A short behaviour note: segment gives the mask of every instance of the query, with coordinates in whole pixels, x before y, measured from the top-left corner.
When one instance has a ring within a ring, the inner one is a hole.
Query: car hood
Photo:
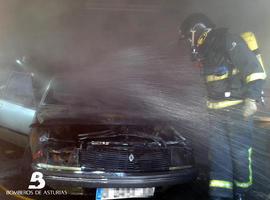
[[[166,123],[170,121],[163,116],[157,114],[147,113],[143,113],[126,111],[112,110],[107,111],[93,108],[91,107],[81,107],[71,106],[63,105],[65,106],[53,105],[44,105],[38,109],[36,115],[36,119],[37,119],[35,123],[42,124],[49,124],[58,122],[59,123],[71,123],[94,124],[103,124],[110,125],[108,124],[115,125],[124,124],[129,125],[127,124],[133,125],[140,124],[142,125],[152,123]]]
[[[64,106],[43,106],[37,113],[36,117],[37,119],[36,123],[32,124],[32,127],[39,127],[50,128],[54,133],[53,129],[59,127],[63,127],[67,126],[71,127],[80,125],[80,127],[86,126],[91,127],[78,132],[80,132],[83,135],[90,138],[95,137],[106,136],[115,137],[121,135],[128,135],[132,137],[151,138],[158,141],[159,139],[165,141],[183,141],[187,140],[183,137],[182,130],[176,130],[173,125],[174,123],[171,121],[162,119],[160,116],[140,115],[137,113],[111,112],[110,113],[93,111],[93,109],[82,107],[77,108]],[[132,128],[127,128],[128,131],[120,134],[117,130],[116,132],[110,131],[107,135],[102,132],[104,131],[93,131],[92,127],[95,128],[96,126],[119,127],[134,127]],[[67,135],[73,135],[75,139],[80,135],[71,130],[69,134],[67,134],[66,130],[62,132],[65,140]],[[139,127],[148,127],[147,129],[143,129]],[[156,129],[163,130],[161,131],[156,131]]]

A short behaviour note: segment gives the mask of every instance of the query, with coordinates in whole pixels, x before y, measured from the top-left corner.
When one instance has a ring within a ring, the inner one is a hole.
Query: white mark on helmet
[[[237,46],[237,43],[236,42],[232,42],[232,46],[231,49],[228,50],[231,51]]]

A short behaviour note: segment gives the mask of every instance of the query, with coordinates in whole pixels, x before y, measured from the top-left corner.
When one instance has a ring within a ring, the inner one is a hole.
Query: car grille
[[[170,165],[171,158],[168,149],[162,149],[160,148],[156,149],[150,148],[152,149],[146,148],[120,148],[104,147],[100,148],[96,147],[89,147],[80,152],[80,161],[81,165],[85,167],[85,169],[94,170],[100,170],[128,172],[141,171],[148,172],[168,170]]]

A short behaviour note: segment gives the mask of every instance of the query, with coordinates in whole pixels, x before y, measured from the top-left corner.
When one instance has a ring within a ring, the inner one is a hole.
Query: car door
[[[0,101],[0,126],[24,135],[27,136],[30,131],[30,126],[34,117],[35,113],[35,106],[32,82],[32,76],[30,73],[20,72],[14,72],[13,70],[10,74],[5,84],[1,86]]]

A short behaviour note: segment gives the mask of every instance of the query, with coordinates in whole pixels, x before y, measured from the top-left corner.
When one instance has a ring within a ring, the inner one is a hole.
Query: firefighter
[[[207,106],[209,113],[209,120],[211,128],[209,130],[209,151],[210,171],[209,192],[211,199],[220,200],[233,199],[242,200],[246,199],[246,193],[251,186],[253,181],[252,172],[252,146],[253,116],[257,110],[257,103],[260,101],[263,83],[266,76],[264,69],[260,61],[256,56],[257,51],[252,52],[248,45],[242,37],[230,33],[227,28],[216,28],[212,21],[206,16],[200,13],[196,13],[187,17],[182,23],[180,29],[181,38],[189,41],[191,48],[191,60],[198,63],[201,67],[202,73],[207,91]],[[256,41],[254,37],[248,42]]]

